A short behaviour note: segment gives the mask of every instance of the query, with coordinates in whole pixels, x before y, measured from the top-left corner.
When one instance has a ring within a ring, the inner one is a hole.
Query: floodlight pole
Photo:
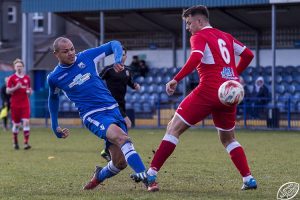
[[[173,59],[173,65],[171,66],[175,67],[179,67],[177,65],[177,60],[176,45],[176,36],[173,32],[172,34],[172,47],[173,57],[172,55]]]
[[[275,4],[272,4],[272,43],[271,41],[272,45],[272,89],[271,87],[272,95],[272,105],[275,106],[276,106],[277,103],[275,97],[275,76],[276,58],[276,8]]]
[[[22,59],[24,63],[26,72],[26,74],[29,74],[30,73],[34,63],[33,62],[33,31],[32,33],[33,27],[32,14],[30,13],[22,13]]]
[[[104,44],[105,33],[104,26],[105,28],[104,16],[104,12],[102,11],[100,11],[100,45]],[[100,65],[101,69],[103,69],[105,65],[105,59],[101,59]]]
[[[255,37],[255,53],[256,63],[255,67],[259,67],[260,66],[260,62],[259,49],[259,36],[260,34],[258,30],[256,30]]]
[[[186,24],[184,18],[182,21],[182,42],[183,56],[184,60],[183,58],[184,63],[186,62],[187,58],[187,54],[186,39]],[[183,97],[187,96],[186,95],[186,90],[187,82],[185,77],[183,80]]]

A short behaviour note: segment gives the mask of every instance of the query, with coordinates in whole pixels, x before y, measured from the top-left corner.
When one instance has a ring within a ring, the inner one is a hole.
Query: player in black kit
[[[137,91],[140,89],[140,85],[137,83],[133,82],[133,81],[129,67],[124,65],[124,70],[120,72],[116,72],[113,67],[113,65],[108,65],[110,66],[107,66],[101,71],[99,75],[102,79],[106,81],[106,84],[112,95],[116,100],[118,102],[120,111],[125,120],[127,127],[127,128],[131,128],[132,123],[128,116],[126,114],[125,97],[127,90],[127,85],[133,89]],[[101,152],[101,156],[108,161],[111,159],[108,151],[104,149]],[[122,64],[124,64],[126,60],[127,56],[127,50],[123,45],[123,51]]]

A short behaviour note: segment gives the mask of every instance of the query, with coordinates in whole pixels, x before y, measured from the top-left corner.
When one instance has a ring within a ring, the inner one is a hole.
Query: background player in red
[[[244,69],[249,65],[254,56],[251,51],[229,34],[221,31],[210,26],[208,9],[204,6],[194,6],[184,11],[182,17],[186,22],[187,28],[192,34],[190,39],[191,47],[191,53],[188,60],[180,71],[171,81],[166,84],[166,91],[168,95],[172,95],[176,89],[177,83],[190,73],[196,68],[200,78],[199,84],[181,103],[177,109],[175,115],[168,125],[166,133],[158,149],[155,154],[148,171],[148,191],[155,191],[159,190],[156,180],[157,173],[164,163],[174,150],[179,140],[180,135],[191,126],[202,120],[206,117],[211,114],[215,125],[218,131],[220,140],[223,145],[229,153],[234,164],[239,171],[243,178],[242,190],[251,189],[256,189],[257,186],[256,181],[252,176],[247,161],[246,156],[242,147],[235,138],[234,132],[236,112],[236,106],[226,106],[222,104],[218,98],[218,89],[221,84],[228,80],[239,80],[239,76]],[[236,67],[235,59],[235,55],[240,56],[239,64]],[[137,179],[138,173],[131,178]]]
[[[11,95],[11,117],[13,125],[12,129],[13,135],[13,141],[15,149],[19,149],[18,139],[18,135],[19,129],[22,123],[23,127],[24,137],[24,149],[26,150],[31,148],[28,142],[29,141],[30,129],[29,121],[30,115],[30,108],[29,97],[32,92],[30,85],[30,77],[25,74],[24,69],[24,62],[20,59],[16,59],[13,63],[16,73],[9,77],[6,92]]]

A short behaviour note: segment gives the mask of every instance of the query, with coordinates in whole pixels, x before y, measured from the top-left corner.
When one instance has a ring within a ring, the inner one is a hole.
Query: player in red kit
[[[13,125],[12,129],[13,135],[13,141],[15,149],[19,149],[18,139],[18,135],[19,129],[22,123],[23,127],[24,137],[24,149],[27,150],[31,148],[28,142],[29,141],[30,129],[29,121],[30,115],[30,108],[29,97],[32,92],[30,85],[30,77],[24,73],[24,64],[22,60],[16,59],[13,63],[16,73],[9,77],[6,92],[11,95],[11,117]]]
[[[236,40],[233,36],[210,26],[208,9],[204,6],[194,6],[184,11],[182,17],[186,22],[187,28],[192,34],[190,39],[191,49],[190,57],[182,68],[172,80],[166,84],[166,91],[168,95],[172,95],[176,89],[177,83],[190,73],[195,69],[197,70],[200,78],[199,84],[181,103],[178,107],[174,116],[168,125],[165,136],[155,154],[147,173],[148,191],[155,191],[159,190],[156,180],[157,173],[174,150],[179,140],[179,136],[190,127],[211,114],[215,125],[218,131],[220,140],[230,155],[231,159],[243,178],[243,183],[242,190],[252,189],[256,189],[257,185],[256,181],[251,174],[243,148],[235,138],[234,132],[236,112],[236,106],[226,106],[221,103],[218,97],[218,89],[222,83],[228,80],[235,80],[239,81],[239,76],[242,72],[250,63],[253,58],[253,53],[240,42]],[[237,67],[235,61],[235,55],[240,56],[240,60]],[[134,174],[131,178],[138,180],[140,174]]]

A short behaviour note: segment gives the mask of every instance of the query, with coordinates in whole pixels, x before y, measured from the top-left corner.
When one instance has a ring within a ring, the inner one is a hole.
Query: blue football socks
[[[107,164],[108,165],[104,167],[97,176],[97,179],[101,182],[105,181],[104,180],[112,177],[119,173],[121,170],[117,168],[113,165],[112,161],[111,161]]]
[[[126,142],[126,143],[122,145],[121,149],[129,166],[137,173],[143,172],[145,171],[145,167],[139,155],[135,150],[133,144],[129,141]]]

